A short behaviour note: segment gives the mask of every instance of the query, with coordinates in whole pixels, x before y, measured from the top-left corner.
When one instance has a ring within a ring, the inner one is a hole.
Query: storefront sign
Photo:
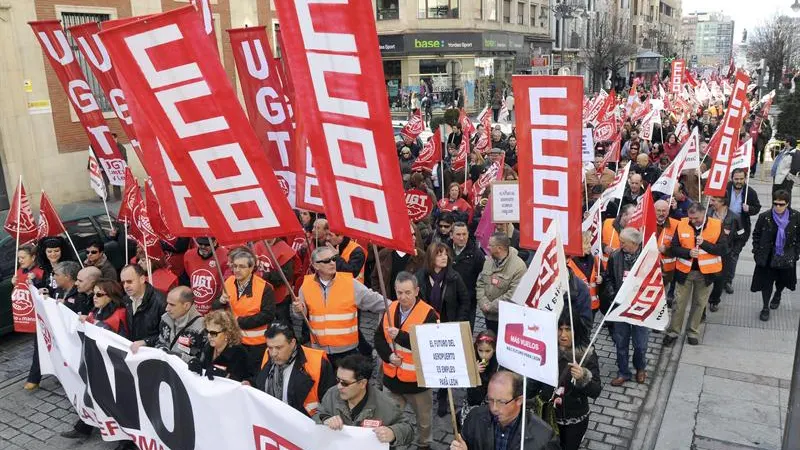
[[[379,45],[379,49],[382,54],[388,54],[403,53],[405,50],[405,43],[403,35],[378,35]]]
[[[433,33],[426,33],[424,34],[412,34],[406,35],[406,47],[409,53],[431,53],[454,52],[460,52],[464,51],[469,52],[479,51],[483,49],[482,33],[449,33],[445,34]]]

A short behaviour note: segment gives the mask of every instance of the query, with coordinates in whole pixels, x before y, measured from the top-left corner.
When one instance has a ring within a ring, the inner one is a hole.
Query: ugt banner
[[[206,57],[215,53],[205,33],[202,21],[191,5],[132,23],[102,31],[100,36],[113,60],[129,97],[134,98],[188,189],[196,205],[202,205],[203,214],[213,234],[224,244],[233,244],[301,233],[301,228],[277,180],[263,151],[239,104],[235,93],[219,60]]]
[[[142,348],[135,354],[130,353],[131,341],[91,324],[79,322],[76,314],[54,300],[42,297],[32,289],[36,306],[37,335],[42,373],[55,375],[80,418],[86,423],[100,429],[100,436],[107,441],[132,440],[141,449],[199,450],[236,449],[268,450],[281,449],[387,450],[389,445],[379,443],[372,429],[357,427],[345,427],[339,432],[315,423],[293,408],[260,391],[225,378],[209,379],[191,372],[180,358],[152,348]]]
[[[97,100],[94,95],[82,72],[72,47],[68,41],[59,21],[55,20],[30,22],[29,23],[42,47],[79,120],[85,131],[103,169],[112,185],[122,186],[124,182],[124,173],[126,165],[114,141]]]
[[[414,248],[404,196],[398,158],[390,122],[386,91],[371,0],[353,0],[312,4],[297,0],[276,0],[284,46],[283,52],[295,92],[295,103],[311,148],[327,217],[332,231],[405,252],[412,252]]]
[[[518,161],[520,188],[520,244],[524,247],[534,249],[538,248],[544,237],[550,222],[555,219],[560,223],[565,252],[571,255],[583,255],[581,238],[582,208],[582,116],[583,77],[569,76],[513,76],[512,83],[518,104],[516,119],[518,142]]]

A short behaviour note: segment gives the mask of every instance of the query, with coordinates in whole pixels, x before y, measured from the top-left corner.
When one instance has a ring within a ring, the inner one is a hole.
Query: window
[[[561,48],[561,27],[563,20],[564,19],[560,20],[556,20],[555,23],[555,34],[556,48]]]
[[[83,55],[79,50],[77,43],[67,30],[68,40],[79,64],[84,74],[94,96],[103,112],[113,112],[112,104],[106,98],[98,81],[91,70],[89,63],[85,60]],[[110,14],[66,12],[63,12],[61,18],[63,26],[65,30],[73,26],[93,22],[101,22],[110,20]]]
[[[517,24],[522,25],[526,24],[525,23],[525,3],[521,2],[517,2]]]
[[[497,21],[498,19],[497,8],[498,10],[498,0],[487,0],[487,4],[488,20],[491,21]]]
[[[478,20],[482,20],[483,18],[483,4],[482,0],[476,0],[474,3],[474,8],[473,19]]]
[[[530,3],[530,20],[529,22],[530,26],[535,27],[541,22],[538,17],[537,14],[537,5],[532,3],[531,5]]]
[[[506,23],[511,23],[511,1],[509,0],[504,0],[503,3],[503,22]]]
[[[399,0],[377,0],[377,20],[395,20],[399,19]]]
[[[418,0],[418,18],[437,19],[458,18],[458,0]]]
[[[273,33],[274,39],[273,39],[275,51],[274,52],[274,58],[278,59],[282,59],[282,50],[280,46],[281,38],[280,24],[276,22],[273,22]]]

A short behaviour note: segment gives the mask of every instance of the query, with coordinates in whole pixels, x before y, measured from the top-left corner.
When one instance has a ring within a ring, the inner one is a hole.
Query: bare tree
[[[621,19],[617,14],[601,14],[599,18],[594,24],[588,37],[586,46],[582,49],[581,56],[591,75],[591,85],[593,91],[597,91],[606,77],[607,71],[611,71],[612,75],[626,67],[631,57],[635,55],[636,45],[630,41],[630,30],[627,21]]]
[[[798,47],[800,40],[797,36],[795,21],[789,17],[776,14],[761,25],[755,28],[749,37],[748,58],[755,60],[764,59],[766,66],[769,70],[768,88],[773,89],[777,88],[784,67],[789,67],[798,53]]]

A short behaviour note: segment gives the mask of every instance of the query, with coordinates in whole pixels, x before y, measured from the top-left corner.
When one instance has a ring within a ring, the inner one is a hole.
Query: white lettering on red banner
[[[725,117],[721,125],[722,129],[718,148],[709,172],[709,176],[703,194],[714,196],[725,196],[734,151],[738,148],[739,130],[742,125],[745,108],[747,89],[750,78],[742,71],[737,72],[733,90]]]
[[[672,63],[671,71],[670,86],[670,91],[674,94],[680,93],[685,69],[685,61],[682,59],[675,59]]]
[[[296,109],[300,110],[313,156],[328,220],[332,231],[372,241],[377,244],[408,252],[414,250],[406,211],[397,155],[390,123],[385,86],[371,2],[367,0],[345,0],[337,3],[318,1],[299,2],[285,0],[277,2],[286,59],[295,91]]]
[[[299,233],[301,229],[270,167],[269,162],[236,99],[236,95],[220,62],[204,56],[212,53],[211,42],[204,36],[201,20],[192,7],[188,6],[154,16],[145,21],[140,21],[101,32],[101,36],[117,67],[117,72],[124,75],[130,96],[135,98],[143,113],[147,115],[153,130],[197,204],[203,204],[203,215],[207,220],[214,235],[225,245]]]
[[[574,255],[581,254],[581,191],[582,91],[582,78],[558,76],[516,76],[512,79],[514,90],[518,94],[517,123],[519,142],[519,169],[521,204],[520,228],[521,234],[520,244],[527,248],[538,248],[551,221],[557,219],[561,227],[559,231],[563,239],[566,253]]]

